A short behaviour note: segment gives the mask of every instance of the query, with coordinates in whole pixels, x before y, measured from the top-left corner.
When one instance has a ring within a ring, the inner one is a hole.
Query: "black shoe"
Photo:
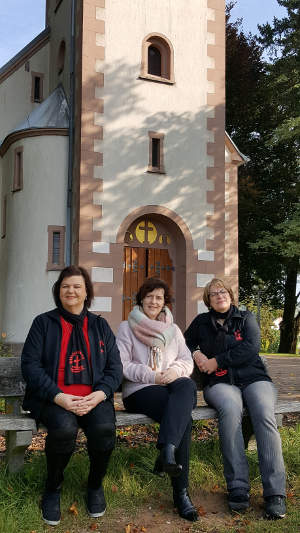
[[[89,516],[93,518],[97,518],[104,515],[106,508],[106,503],[102,485],[99,489],[88,488],[87,493],[87,508]]]
[[[60,489],[56,489],[58,490],[52,491],[46,490],[43,495],[42,500],[41,506],[42,510],[42,517],[45,523],[49,525],[55,526],[59,524],[61,519],[60,506]]]
[[[175,456],[175,446],[172,444],[167,444],[161,449],[159,459],[158,457],[157,463],[159,460],[161,471],[168,473],[172,477],[177,477],[181,474],[182,470],[182,465],[176,463]]]
[[[199,520],[199,515],[190,498],[188,492],[186,488],[179,490],[173,490],[173,497],[174,505],[177,509],[180,516],[185,519],[193,522]]]
[[[229,507],[232,511],[242,511],[246,510],[249,506],[249,494],[247,490],[242,488],[236,488],[229,491],[228,499],[228,503]]]
[[[286,514],[286,511],[285,496],[275,495],[274,496],[270,496],[265,498],[265,514],[267,519],[271,519],[275,520],[284,518]]]

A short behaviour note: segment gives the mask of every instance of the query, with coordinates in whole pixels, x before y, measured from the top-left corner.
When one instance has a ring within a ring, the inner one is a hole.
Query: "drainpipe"
[[[74,148],[74,123],[75,101],[75,6],[76,0],[72,0],[71,7],[71,28],[70,51],[70,83],[69,87],[70,93],[70,99],[69,106],[70,110],[69,123],[69,141],[68,164],[68,174],[67,197],[67,212],[66,235],[66,265],[69,266],[72,260],[72,216],[73,180],[73,170]]]

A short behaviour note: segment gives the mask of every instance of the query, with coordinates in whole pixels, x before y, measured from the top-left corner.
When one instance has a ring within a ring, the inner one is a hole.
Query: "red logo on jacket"
[[[225,375],[229,372],[228,371],[227,369],[222,369],[218,368],[215,373],[216,376],[220,377]]]
[[[242,341],[243,339],[241,335],[241,331],[240,330],[236,330],[234,333],[235,339],[238,341]]]
[[[103,350],[104,346],[104,342],[101,340],[99,341],[100,351],[102,353],[104,353],[104,348]]]

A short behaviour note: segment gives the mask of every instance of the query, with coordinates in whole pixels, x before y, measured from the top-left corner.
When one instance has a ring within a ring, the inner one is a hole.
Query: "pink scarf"
[[[151,319],[146,316],[139,306],[135,306],[128,316],[128,323],[135,336],[144,344],[152,348],[157,347],[163,352],[173,338],[175,333],[175,327],[173,323],[173,317],[171,312],[166,305],[156,320]]]

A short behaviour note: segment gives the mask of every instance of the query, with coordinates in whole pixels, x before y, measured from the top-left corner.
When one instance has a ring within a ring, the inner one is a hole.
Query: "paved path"
[[[279,395],[279,399],[286,400],[300,400],[300,357],[271,357],[267,356],[268,365],[270,374],[278,390]]]

